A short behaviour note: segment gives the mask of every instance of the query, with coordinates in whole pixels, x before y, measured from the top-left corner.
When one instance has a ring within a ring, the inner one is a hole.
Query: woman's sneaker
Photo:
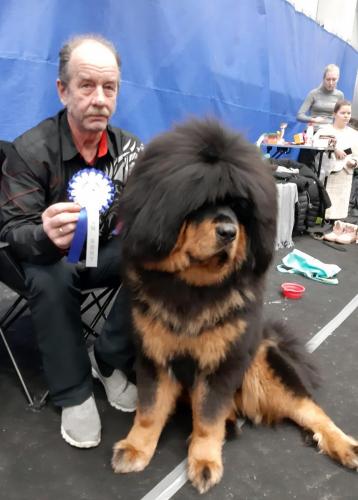
[[[356,241],[357,236],[357,232],[358,226],[350,223],[342,223],[344,224],[344,228],[343,233],[337,236],[336,241],[337,243],[344,244],[350,244]]]
[[[101,439],[101,423],[94,397],[92,395],[81,404],[69,407],[62,407],[61,424],[61,433],[64,440],[71,445],[80,448],[89,448],[98,446]]]
[[[110,405],[119,410],[126,412],[135,412],[137,405],[137,389],[135,385],[129,382],[125,374],[120,369],[115,369],[111,375],[107,377],[102,375],[96,361],[93,348],[91,348],[89,352],[92,368],[92,375],[101,382],[104,387]]]
[[[338,220],[337,222],[336,220],[333,226],[332,231],[324,234],[323,239],[331,242],[335,242],[337,241],[337,237],[344,233],[344,223]]]
[[[339,220],[337,220],[334,224],[331,232],[324,234],[324,240],[337,243],[344,244],[349,244],[355,242],[357,238],[357,234],[358,226],[353,224],[344,222]]]

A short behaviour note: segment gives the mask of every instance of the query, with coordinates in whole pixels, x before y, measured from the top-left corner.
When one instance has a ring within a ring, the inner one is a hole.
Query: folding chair
[[[23,271],[12,255],[8,243],[0,241],[0,281],[4,283],[10,289],[17,293],[17,297],[12,304],[0,318],[0,337],[8,353],[22,387],[25,393],[29,406],[35,409],[40,409],[44,404],[48,394],[48,390],[40,397],[34,396],[30,390],[23,376],[10,345],[6,335],[9,328],[28,308],[27,294],[25,286],[25,277]],[[82,291],[83,300],[81,310],[83,330],[86,339],[90,335],[97,336],[96,327],[101,318],[106,320],[107,316],[107,311],[115,295],[121,286],[114,288],[91,289]],[[91,310],[93,307],[97,307],[96,312],[88,324],[83,317],[84,313]]]

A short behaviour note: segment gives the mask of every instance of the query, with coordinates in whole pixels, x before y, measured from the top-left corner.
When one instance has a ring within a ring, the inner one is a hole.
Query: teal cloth
[[[334,264],[326,264],[311,256],[297,249],[295,249],[282,259],[283,264],[277,265],[277,270],[284,273],[292,273],[302,275],[310,279],[329,284],[338,284],[338,280],[335,276],[341,269],[340,267]]]

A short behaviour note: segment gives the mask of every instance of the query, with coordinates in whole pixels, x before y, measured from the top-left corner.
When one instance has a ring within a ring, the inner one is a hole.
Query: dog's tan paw
[[[213,461],[189,459],[188,476],[192,483],[196,488],[202,494],[208,491],[211,487],[220,482],[223,474],[223,468],[222,463],[218,463]]]
[[[127,440],[123,440],[116,443],[113,450],[112,462],[112,467],[115,473],[122,473],[135,472],[142,471],[146,467],[150,460],[147,454],[131,445]]]
[[[314,434],[313,438],[316,442],[321,452],[326,454],[346,467],[358,470],[358,441],[342,432],[340,431],[325,436],[320,433]]]
[[[342,464],[349,468],[354,469],[358,472],[358,443],[355,445],[350,445],[346,451],[344,455],[342,461],[341,459]]]

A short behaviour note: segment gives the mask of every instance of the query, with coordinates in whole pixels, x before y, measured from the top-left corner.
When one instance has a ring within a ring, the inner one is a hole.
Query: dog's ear
[[[181,212],[184,205],[183,200],[183,194],[178,187],[177,183],[173,184],[166,174],[160,172],[160,165],[166,155],[159,153],[153,159],[150,144],[145,151],[145,156],[141,155],[129,179],[119,202],[119,216],[122,223],[121,232],[124,253],[129,256],[131,260],[159,260],[167,256],[175,245],[185,217]]]
[[[275,246],[276,232],[276,191],[270,179],[265,179],[269,182],[260,186],[260,178],[258,178],[256,189],[250,193],[248,198],[239,200],[235,206],[235,210],[241,223],[244,225],[246,233],[248,237],[248,245],[247,256],[245,266],[258,276],[264,274],[268,268],[272,260]]]
[[[275,204],[269,208],[271,216],[267,216],[263,209],[263,206],[255,207],[253,212],[254,214],[247,230],[250,244],[249,243],[250,249],[248,257],[248,261],[251,265],[253,271],[257,276],[264,274],[268,268],[272,260],[275,246],[276,230],[276,216],[272,216],[275,211]]]

